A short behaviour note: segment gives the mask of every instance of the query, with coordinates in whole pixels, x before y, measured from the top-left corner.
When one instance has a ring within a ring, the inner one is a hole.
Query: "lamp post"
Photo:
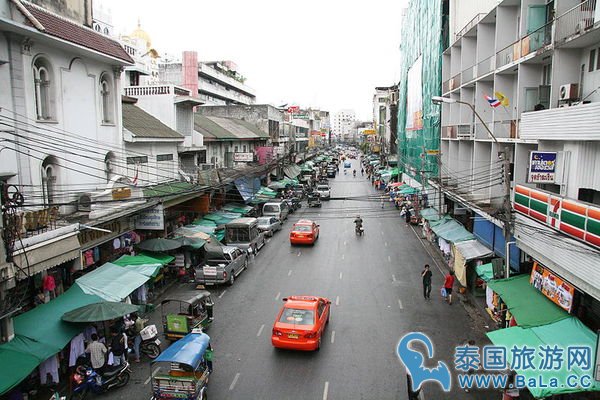
[[[512,231],[512,207],[510,201],[510,171],[509,148],[506,144],[502,149],[498,151],[498,155],[502,158],[503,164],[503,172],[504,194],[502,211],[503,232],[505,240],[508,243],[510,239]],[[477,112],[472,104],[447,97],[437,96],[433,96],[431,99],[434,104],[439,104],[443,103],[452,104],[454,103],[466,105],[471,109],[473,113],[482,124],[489,135],[493,140],[496,145],[500,148],[500,143],[482,118]],[[509,252],[505,251],[505,256],[506,278],[508,278],[510,273],[510,265]]]

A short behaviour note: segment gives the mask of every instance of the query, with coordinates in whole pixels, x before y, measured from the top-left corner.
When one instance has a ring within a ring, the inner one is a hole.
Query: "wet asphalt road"
[[[283,230],[275,234],[231,287],[213,287],[215,302],[215,321],[208,331],[215,349],[214,372],[211,377],[208,394],[210,399],[309,399],[322,400],[345,399],[408,399],[405,371],[395,352],[399,338],[409,331],[422,331],[430,336],[435,346],[435,359],[444,359],[451,368],[454,346],[475,338],[477,344],[482,344],[482,333],[478,331],[460,303],[449,306],[440,299],[438,290],[444,277],[411,227],[406,226],[396,210],[387,203],[381,208],[378,194],[365,177],[342,174],[330,180],[332,201],[324,201],[321,208],[307,208],[305,204],[285,222]],[[328,297],[332,301],[331,320],[325,331],[321,350],[317,352],[276,351],[270,344],[271,327],[284,298],[291,295],[315,295]],[[149,399],[151,395],[149,377],[153,370],[148,362],[132,365],[134,373],[127,388],[107,394],[107,398],[132,399]],[[315,246],[289,246],[288,234],[293,222],[301,218],[313,219],[320,224],[320,236]],[[500,398],[500,394],[466,393],[458,389],[455,381],[452,393],[445,393],[434,383],[425,384],[424,399],[481,399]],[[420,273],[425,263],[432,264],[433,280],[432,300],[423,300]],[[364,220],[365,236],[355,236],[353,220],[358,212]],[[353,165],[360,171],[358,161],[353,159]],[[435,366],[431,360],[426,366]]]

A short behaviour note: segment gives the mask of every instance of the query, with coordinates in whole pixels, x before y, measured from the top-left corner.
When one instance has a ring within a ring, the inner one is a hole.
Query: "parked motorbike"
[[[158,357],[161,353],[160,346],[161,342],[158,338],[158,332],[155,325],[150,325],[142,330],[142,341],[140,344],[140,353],[146,355],[153,360]],[[134,347],[135,336],[132,332],[127,333],[128,341],[128,348],[132,350]]]
[[[72,400],[84,400],[89,393],[99,394],[106,392],[111,389],[123,387],[129,382],[131,371],[129,367],[129,363],[125,362],[124,364],[109,368],[100,374],[88,365],[80,365],[76,370],[73,376],[73,382],[74,384],[71,397]]]

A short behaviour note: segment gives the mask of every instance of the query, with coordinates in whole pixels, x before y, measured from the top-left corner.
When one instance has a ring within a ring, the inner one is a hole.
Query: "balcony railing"
[[[595,22],[594,18],[597,0],[588,0],[579,4],[556,18],[555,43],[561,44],[574,37],[583,34],[592,28]]]
[[[190,92],[189,90],[172,85],[154,85],[150,86],[132,86],[124,88],[125,95],[133,97],[144,96],[167,95],[180,95],[189,96]]]
[[[523,57],[527,55],[545,47],[546,46],[551,44],[552,40],[552,28],[554,21],[551,21],[538,29],[530,33],[524,37],[520,41],[520,57]]]
[[[455,139],[457,136],[457,127],[455,126],[446,126],[442,127],[442,138],[451,139]]]
[[[498,138],[507,138],[516,139],[518,138],[517,125],[517,120],[502,120],[500,121],[495,121],[494,124],[494,131],[493,129],[494,135]]]
[[[495,55],[493,55],[481,61],[477,64],[476,73],[477,71],[477,77],[480,77],[488,73],[489,73],[495,69],[495,59],[496,59]]]
[[[512,43],[501,50],[496,54],[496,61],[495,65],[497,69],[511,63],[515,60],[519,58],[520,50],[520,41]]]
[[[475,67],[475,65],[472,66],[467,68],[462,71],[461,76],[461,81],[464,82],[468,82],[474,79],[475,75],[474,73]]]
[[[483,18],[486,14],[484,13],[480,13],[476,15],[475,16],[475,17],[466,24],[461,30],[457,32],[455,36],[455,40],[457,40],[465,34]]]
[[[442,93],[446,93],[450,91],[450,83],[451,79],[448,79],[442,83]]]

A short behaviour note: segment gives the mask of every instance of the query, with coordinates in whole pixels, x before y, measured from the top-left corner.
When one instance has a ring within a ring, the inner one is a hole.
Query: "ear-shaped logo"
[[[444,391],[449,392],[451,387],[451,380],[450,371],[447,364],[439,360],[436,368],[431,369],[424,367],[424,359],[423,354],[408,347],[412,341],[419,341],[427,347],[428,352],[427,359],[433,358],[434,353],[432,343],[428,336],[420,332],[411,332],[402,337],[397,346],[397,354],[411,376],[412,386],[412,391],[416,391],[420,389],[423,383],[427,381],[437,381],[442,387]]]

